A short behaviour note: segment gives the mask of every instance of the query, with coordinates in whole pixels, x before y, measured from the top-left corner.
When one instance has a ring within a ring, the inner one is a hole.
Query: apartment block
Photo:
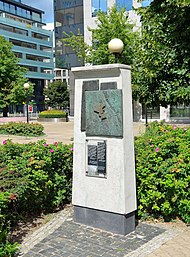
[[[42,20],[43,11],[29,6],[24,4],[22,4],[21,0],[14,1],[8,0],[0,0],[0,34],[13,44],[13,50],[15,54],[19,59],[19,64],[24,67],[28,69],[26,76],[35,86],[35,101],[38,107],[39,111],[43,109],[44,103],[44,98],[43,91],[45,80],[53,79],[53,71],[54,67],[53,58],[53,33],[41,27],[45,25]]]

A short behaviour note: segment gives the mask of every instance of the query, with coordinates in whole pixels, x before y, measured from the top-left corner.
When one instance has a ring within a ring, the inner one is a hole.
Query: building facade
[[[56,68],[69,69],[69,78],[70,101],[70,115],[74,115],[74,79],[70,70],[71,67],[76,67],[84,65],[78,59],[76,54],[71,47],[65,45],[61,40],[64,36],[64,31],[68,34],[71,32],[77,35],[79,31],[84,37],[84,41],[89,44],[91,44],[91,34],[88,30],[88,27],[95,28],[96,24],[96,17],[97,11],[102,11],[106,13],[110,7],[116,4],[120,7],[125,7],[128,12],[129,10],[129,18],[130,18],[137,23],[135,24],[140,26],[140,20],[138,16],[134,13],[132,9],[133,7],[137,8],[140,6],[145,6],[149,5],[152,0],[143,0],[141,4],[136,0],[54,0],[54,6],[55,28],[55,52]]]
[[[96,15],[97,11],[102,11],[106,13],[110,7],[116,4],[120,7],[125,7],[128,12],[129,10],[129,18],[135,20],[136,24],[140,24],[139,18],[132,10],[133,7],[145,6],[149,5],[152,0],[143,0],[141,4],[136,0],[74,0],[54,0],[54,6],[55,28],[55,50],[56,66],[60,68],[67,68],[74,67],[83,65],[78,59],[75,53],[70,46],[65,46],[61,40],[64,36],[64,31],[68,34],[72,31],[75,35],[79,31],[84,37],[85,43],[91,44],[91,34],[88,30],[88,27],[95,28]]]
[[[34,85],[35,91],[35,101],[38,107],[39,112],[43,108],[44,104],[44,98],[43,91],[45,80],[49,79],[53,79],[53,71],[54,67],[53,58],[53,33],[41,27],[45,25],[42,21],[42,16],[44,12],[40,10],[21,3],[21,0],[14,1],[10,0],[0,0],[0,34],[13,44],[13,48],[12,49],[16,56],[20,59],[19,64],[24,67],[28,69],[26,76]]]

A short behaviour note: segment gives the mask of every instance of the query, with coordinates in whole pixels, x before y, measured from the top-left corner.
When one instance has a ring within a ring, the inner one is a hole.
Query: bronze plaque
[[[85,92],[86,114],[86,136],[100,136],[123,137],[123,119],[122,96],[122,90],[117,89],[115,90],[111,90],[91,91]]]
[[[83,81],[82,92],[82,99],[81,116],[81,131],[85,131],[86,129],[86,113],[85,104],[86,106],[85,99],[85,93],[86,91],[90,91],[99,90],[99,80],[93,80],[91,81]]]

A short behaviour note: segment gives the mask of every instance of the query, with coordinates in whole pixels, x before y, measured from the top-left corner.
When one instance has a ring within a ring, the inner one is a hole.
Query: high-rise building
[[[81,64],[72,48],[63,44],[60,39],[64,38],[63,37],[63,32],[69,33],[71,31],[75,34],[77,34],[79,30],[82,35],[84,35],[84,39],[89,45],[91,42],[91,35],[89,31],[88,32],[88,27],[94,28],[97,25],[95,24],[96,18],[96,13],[100,10],[106,13],[109,8],[116,4],[120,7],[125,7],[128,12],[129,10],[129,17],[134,20],[138,26],[139,18],[132,9],[133,7],[146,6],[153,0],[144,0],[140,3],[136,0],[54,0],[55,34],[55,48],[56,66],[60,68],[66,68],[71,67],[80,66]]]
[[[29,6],[21,3],[21,0],[0,0],[0,34],[13,44],[13,50],[16,56],[20,59],[19,64],[27,68],[28,70],[26,76],[35,86],[35,101],[38,107],[39,112],[43,108],[44,104],[44,97],[43,92],[44,84],[45,80],[49,79],[53,79],[53,70],[54,66],[53,61],[53,33],[41,27],[45,25],[42,20],[43,11]]]
[[[72,32],[77,35],[78,31],[84,36],[84,41],[89,44],[91,44],[91,34],[88,30],[88,27],[95,28],[96,24],[95,22],[97,18],[96,17],[97,11],[101,10],[107,14],[108,8],[109,8],[116,4],[120,7],[125,7],[128,12],[129,10],[129,17],[136,22],[137,26],[140,24],[140,18],[136,15],[132,9],[134,7],[136,8],[140,6],[147,6],[153,0],[144,0],[140,3],[136,0],[54,0],[54,6],[55,28],[55,62],[57,68],[61,68],[70,69],[70,67],[74,67],[83,65],[78,59],[76,54],[71,47],[65,46],[61,39],[64,37],[63,32],[69,33]],[[74,79],[72,74],[69,70],[69,79],[70,101],[70,114],[74,116]]]

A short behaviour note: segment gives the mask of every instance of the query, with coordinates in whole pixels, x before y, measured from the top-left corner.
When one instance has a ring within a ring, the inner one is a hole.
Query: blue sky
[[[53,20],[53,0],[22,0],[20,1],[24,4],[26,4],[35,8],[37,8],[44,11],[45,12],[43,16],[43,22],[45,23],[49,23],[53,22],[54,18]]]

